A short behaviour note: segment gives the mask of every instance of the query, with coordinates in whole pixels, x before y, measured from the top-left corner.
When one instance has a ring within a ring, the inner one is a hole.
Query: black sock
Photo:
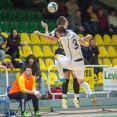
[[[69,79],[66,79],[66,83],[65,81],[62,85],[62,92],[63,94],[67,94],[68,87]]]
[[[78,83],[77,78],[73,78],[73,84],[74,94],[79,94],[80,86],[79,88],[80,85]],[[78,99],[80,98],[78,97],[77,97]]]
[[[22,111],[22,115],[24,112],[26,111]]]

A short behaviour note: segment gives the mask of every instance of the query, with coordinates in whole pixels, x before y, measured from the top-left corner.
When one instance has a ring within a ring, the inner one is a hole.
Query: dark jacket
[[[81,15],[81,20],[82,26],[84,22],[92,23],[91,22],[90,20],[91,18],[90,14],[86,11]]]
[[[98,55],[99,53],[98,47],[97,46],[93,47],[90,51],[89,47],[81,46],[82,54],[83,52],[83,57],[88,60],[90,60],[90,58],[94,55],[92,54]]]
[[[20,38],[18,38],[17,43],[14,38],[14,41],[10,41],[10,37],[8,37],[7,41],[6,48],[9,47],[11,48],[8,50],[13,50],[11,51],[16,50],[14,51],[18,50],[18,47],[21,46],[20,42]]]
[[[36,64],[31,66],[32,70],[32,75],[37,76],[39,76],[40,79],[42,77],[40,69],[38,62],[36,62]],[[22,66],[21,71],[21,75],[23,73],[25,68],[28,64],[25,62]]]

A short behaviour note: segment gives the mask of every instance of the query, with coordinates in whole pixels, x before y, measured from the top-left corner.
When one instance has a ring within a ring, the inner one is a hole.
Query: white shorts
[[[84,79],[84,60],[78,61],[79,62],[71,61],[70,59],[63,55],[60,55],[58,59],[58,61],[63,68],[67,69],[72,70],[74,74],[75,74],[78,79]]]

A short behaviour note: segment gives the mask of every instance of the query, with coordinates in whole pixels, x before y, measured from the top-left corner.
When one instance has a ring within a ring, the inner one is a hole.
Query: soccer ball
[[[53,13],[57,11],[58,9],[58,5],[54,2],[50,2],[47,7],[49,12]]]

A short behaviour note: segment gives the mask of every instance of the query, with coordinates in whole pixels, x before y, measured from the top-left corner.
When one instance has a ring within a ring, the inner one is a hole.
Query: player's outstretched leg
[[[78,108],[79,108],[80,103],[79,98],[79,85],[77,81],[77,78],[73,78],[73,83],[74,95],[74,100],[73,98],[74,106]]]
[[[83,79],[80,83],[84,90],[90,95],[90,99],[91,99],[94,106],[98,105],[97,104],[97,101],[95,96],[94,95],[91,91],[89,84],[86,82],[83,81]]]
[[[55,60],[55,64],[57,68],[60,75],[60,78],[54,81],[56,83],[62,82],[66,82],[66,78],[64,76],[63,69],[60,64],[57,60]]]
[[[66,79],[66,83],[65,81],[62,85],[62,94],[63,92],[62,97],[62,106],[65,110],[66,109],[68,108],[67,97],[67,91],[68,87],[69,79]]]

